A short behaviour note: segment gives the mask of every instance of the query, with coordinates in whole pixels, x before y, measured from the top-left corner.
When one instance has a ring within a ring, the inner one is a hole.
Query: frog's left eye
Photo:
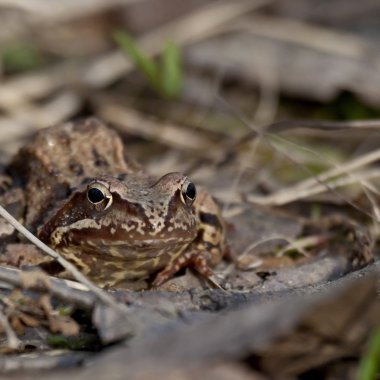
[[[195,201],[196,197],[196,189],[195,185],[191,182],[192,181],[186,180],[182,186],[181,192],[182,198],[184,202],[187,206],[191,206],[194,201]]]
[[[90,185],[89,185],[87,189],[87,198],[92,204],[97,205],[103,205],[104,209],[105,210],[111,206],[112,202],[112,196],[108,189],[106,187],[99,183],[94,183]]]

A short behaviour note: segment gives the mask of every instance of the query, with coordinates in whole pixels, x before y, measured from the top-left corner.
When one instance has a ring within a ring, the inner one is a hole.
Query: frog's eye
[[[191,206],[194,201],[195,201],[196,197],[196,188],[194,184],[191,181],[187,180],[186,180],[182,186],[181,192],[182,198],[182,199],[187,206]]]
[[[104,186],[102,184],[96,183],[92,183],[94,184],[89,185],[87,189],[87,198],[92,204],[97,205],[103,205],[104,209],[105,210],[111,206],[112,202],[112,196],[108,189]]]

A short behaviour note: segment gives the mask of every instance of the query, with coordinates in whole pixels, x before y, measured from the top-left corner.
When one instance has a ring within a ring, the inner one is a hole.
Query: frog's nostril
[[[76,162],[72,162],[69,164],[69,168],[70,172],[74,174],[75,175],[83,175],[84,173],[84,171],[83,166]]]

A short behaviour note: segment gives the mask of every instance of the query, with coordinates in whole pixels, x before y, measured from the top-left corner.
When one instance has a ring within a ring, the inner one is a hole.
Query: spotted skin
[[[24,147],[14,161],[13,166],[23,179],[29,200],[26,212],[26,224],[33,231],[37,231],[40,239],[57,250],[90,278],[101,286],[114,286],[130,280],[152,279],[152,286],[159,286],[170,278],[183,267],[190,266],[206,277],[212,277],[212,268],[220,262],[226,250],[224,225],[218,207],[212,197],[203,189],[194,187],[186,176],[180,173],[170,173],[159,178],[147,174],[133,161],[126,157],[121,140],[117,135],[96,119],[88,119],[75,123],[70,123],[47,129]],[[28,163],[29,170],[25,170],[25,162]]]

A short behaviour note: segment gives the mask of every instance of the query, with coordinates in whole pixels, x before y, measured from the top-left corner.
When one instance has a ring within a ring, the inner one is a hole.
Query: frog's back
[[[9,168],[13,176],[19,179],[21,186],[25,189],[26,209],[25,224],[33,230],[42,222],[43,216],[58,203],[69,196],[72,190],[85,179],[106,174],[115,174],[138,171],[138,165],[131,160],[126,158],[122,141],[115,131],[108,128],[95,117],[63,124],[41,130],[33,137],[31,141],[22,148],[12,161]]]

